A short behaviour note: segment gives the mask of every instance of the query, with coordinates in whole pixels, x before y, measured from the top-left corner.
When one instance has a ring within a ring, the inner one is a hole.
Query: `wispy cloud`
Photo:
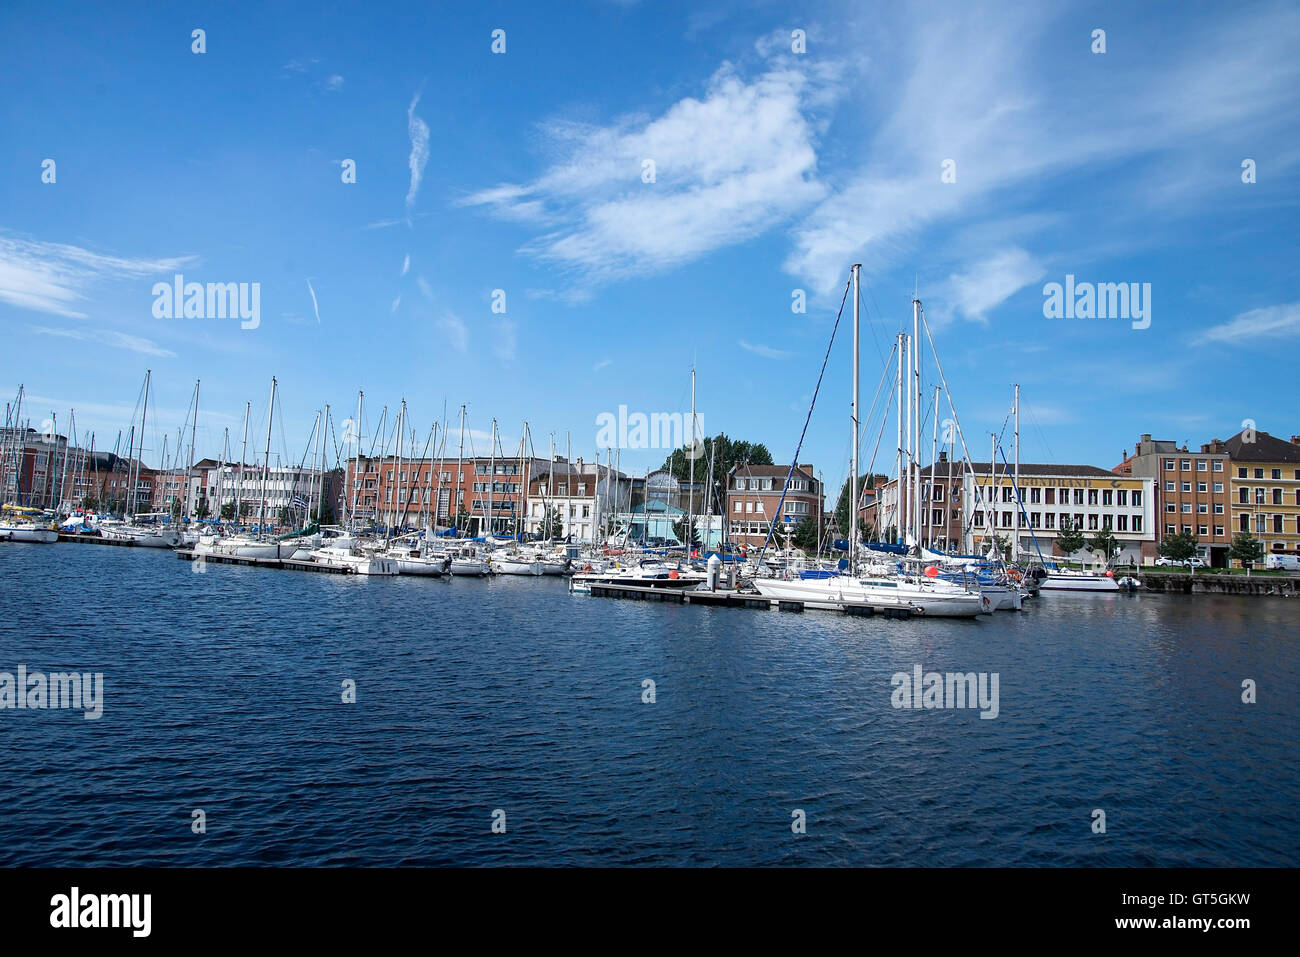
[[[337,74],[333,74],[326,78],[324,85],[327,90],[334,91],[340,90],[344,84],[344,77]]]
[[[761,344],[754,344],[742,339],[737,342],[742,349],[765,358],[774,359],[781,359],[788,358],[791,353],[780,350]]]
[[[144,355],[165,358],[175,358],[176,353],[161,347],[150,340],[111,330],[93,329],[73,329],[32,326],[31,330],[37,334],[95,343]]]
[[[400,276],[404,277],[409,272],[410,266],[410,256],[408,252],[405,256],[402,267],[401,266]]]
[[[1300,334],[1300,301],[1250,310],[1236,315],[1232,320],[1209,328],[1193,339],[1194,344],[1220,342],[1238,345],[1252,345],[1263,339],[1271,339]]]
[[[951,275],[940,291],[939,298],[944,305],[942,318],[959,315],[967,319],[985,322],[987,313],[1045,274],[1042,265],[1022,248],[1009,248],[975,264],[968,271]]]
[[[313,311],[317,324],[320,325],[320,319],[317,298],[312,285],[310,278],[306,280],[313,306]]]
[[[411,146],[408,162],[410,177],[408,192],[405,200],[408,222],[419,190],[424,170],[428,159],[430,130],[426,123],[419,117],[415,115],[415,109],[419,102],[421,94],[417,91],[408,108],[408,130]]]
[[[390,313],[395,314],[400,306],[402,298],[400,293],[392,302],[390,308]]]
[[[449,311],[436,321],[435,326],[443,335],[452,349],[463,354],[468,350],[469,340],[468,330],[463,320],[453,313]]]
[[[613,364],[613,358],[604,358],[593,365],[592,371],[597,372]]]
[[[0,236],[0,300],[24,308],[70,318],[87,318],[79,303],[88,298],[90,288],[99,283],[125,280],[166,273],[173,273],[196,261],[192,256],[158,259],[126,258],[98,253],[76,246]]]
[[[816,132],[802,110],[810,96],[823,95],[831,79],[790,67],[778,67],[748,82],[728,63],[711,78],[703,98],[683,98],[657,117],[634,116],[603,126],[553,121],[541,129],[561,158],[530,184],[500,184],[460,200],[462,205],[486,207],[501,217],[547,224],[551,230],[523,245],[524,253],[571,268],[593,281],[661,270],[696,259],[720,247],[757,236],[824,197],[826,190],[817,177]]]

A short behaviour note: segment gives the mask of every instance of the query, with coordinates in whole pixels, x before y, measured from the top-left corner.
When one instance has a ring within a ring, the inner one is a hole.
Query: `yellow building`
[[[1287,442],[1262,431],[1245,430],[1225,442],[1230,457],[1232,525],[1234,534],[1247,530],[1263,543],[1265,554],[1300,554],[1300,436],[1294,436]]]

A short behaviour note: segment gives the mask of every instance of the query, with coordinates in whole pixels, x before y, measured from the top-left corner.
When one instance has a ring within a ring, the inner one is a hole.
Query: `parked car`
[[[1268,554],[1265,559],[1264,567],[1267,569],[1292,571],[1300,571],[1300,556],[1283,554]]]
[[[1206,567],[1204,560],[1198,557],[1193,557],[1184,561],[1180,561],[1165,557],[1160,557],[1155,560],[1154,564],[1158,566],[1202,568]]]

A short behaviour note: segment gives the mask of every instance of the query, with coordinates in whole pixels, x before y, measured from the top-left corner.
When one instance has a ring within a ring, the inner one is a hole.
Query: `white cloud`
[[[781,359],[788,358],[791,353],[783,351],[761,344],[753,344],[743,340],[739,340],[738,345],[743,349],[759,356],[771,359]]]
[[[0,236],[0,300],[27,309],[73,318],[87,318],[79,303],[88,298],[88,290],[97,283],[135,279],[163,273],[173,273],[196,261],[195,256],[159,259],[136,259],[100,254],[76,246]]]
[[[661,270],[696,259],[720,247],[752,238],[817,202],[826,192],[817,175],[816,131],[803,112],[804,102],[830,82],[792,68],[776,68],[748,83],[727,63],[711,79],[703,98],[683,98],[657,117],[629,117],[603,127],[556,121],[542,127],[560,159],[530,184],[502,184],[470,195],[460,204],[484,206],[503,217],[550,224],[553,229],[525,244],[523,251],[541,260],[573,268],[594,281]],[[643,182],[644,161],[654,161],[655,182]]]
[[[405,256],[401,270],[400,276],[404,277],[409,272],[410,266],[410,256],[408,252]]]
[[[942,288],[939,298],[947,312],[983,323],[988,312],[1022,289],[1044,276],[1043,266],[1022,248],[1009,248],[975,264],[966,272],[951,275]]]
[[[1254,309],[1238,314],[1230,321],[1207,329],[1192,340],[1196,344],[1222,342],[1240,345],[1249,345],[1262,338],[1276,338],[1300,333],[1300,302],[1295,302]]]
[[[342,88],[344,84],[344,77],[337,74],[333,74],[326,79],[324,84],[327,89],[332,91],[336,91]]]
[[[594,364],[592,371],[597,372],[609,366],[613,363],[613,359],[606,357]]]
[[[405,201],[408,221],[418,192],[428,158],[430,131],[426,123],[414,113],[421,95],[418,91],[414,96],[408,108],[408,132],[411,143],[411,149],[408,159],[410,174],[409,186]]]
[[[144,355],[165,358],[175,357],[176,353],[161,347],[150,340],[111,330],[89,329],[63,329],[39,326],[32,326],[32,331],[38,334],[101,344],[113,348],[123,349]]]
[[[400,306],[402,298],[400,294],[392,301],[390,308],[390,313],[395,314]]]
[[[468,330],[463,320],[448,310],[435,324],[436,328],[442,333],[453,350],[463,353],[468,350],[469,340]]]
[[[433,292],[428,282],[421,276],[416,279],[418,288],[426,300],[432,301],[435,298]]]
[[[306,280],[313,305],[313,311],[317,324],[320,325],[320,320],[318,308],[317,298],[311,283],[310,278]]]

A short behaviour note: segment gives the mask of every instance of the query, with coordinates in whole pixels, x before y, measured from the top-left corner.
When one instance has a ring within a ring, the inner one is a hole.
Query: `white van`
[[[1300,556],[1283,554],[1267,554],[1265,561],[1265,569],[1279,569],[1291,571],[1300,571]]]

